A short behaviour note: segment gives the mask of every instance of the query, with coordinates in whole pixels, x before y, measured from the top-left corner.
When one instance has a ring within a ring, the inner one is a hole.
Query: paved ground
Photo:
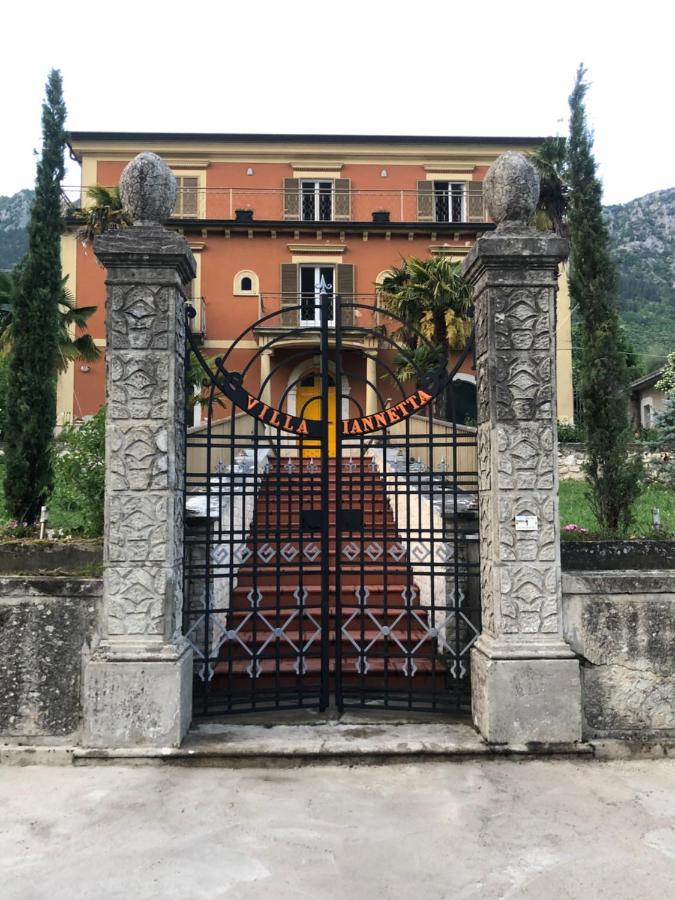
[[[362,767],[317,766],[292,769],[214,769],[152,766],[0,767],[0,897],[5,900],[80,898],[326,898],[410,898],[426,900],[437,898],[599,898],[652,900],[675,897],[675,761],[608,762],[491,760]]]

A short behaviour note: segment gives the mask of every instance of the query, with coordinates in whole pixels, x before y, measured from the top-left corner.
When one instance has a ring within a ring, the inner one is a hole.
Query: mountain
[[[20,260],[27,250],[27,230],[33,198],[33,190],[24,189],[10,197],[0,196],[0,270],[10,269]]]
[[[611,251],[619,273],[619,302],[621,317],[629,340],[638,355],[645,373],[659,367],[668,353],[675,351],[675,187],[651,193],[620,205],[605,207],[605,213],[610,235]]]

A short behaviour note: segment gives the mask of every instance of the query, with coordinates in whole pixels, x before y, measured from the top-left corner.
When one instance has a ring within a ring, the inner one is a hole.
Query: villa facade
[[[482,181],[491,163],[505,150],[533,151],[540,138],[489,138],[292,135],[163,134],[72,132],[71,155],[81,163],[81,206],[87,206],[86,189],[95,184],[115,186],[126,163],[142,151],[154,151],[167,161],[178,180],[178,200],[169,226],[183,233],[197,261],[197,275],[190,289],[196,314],[192,324],[206,357],[224,353],[239,339],[230,363],[243,370],[250,363],[257,368],[264,400],[292,411],[306,405],[306,417],[319,416],[318,404],[313,404],[319,361],[311,356],[317,343],[317,294],[339,294],[351,307],[344,329],[341,391],[343,408],[353,401],[355,414],[369,414],[381,406],[374,385],[373,351],[386,354],[386,348],[375,348],[360,328],[361,305],[371,307],[388,269],[407,258],[442,254],[461,261],[481,234],[493,228],[483,204]],[[105,398],[105,275],[90,246],[78,241],[75,221],[62,238],[63,271],[79,305],[98,306],[88,330],[103,353],[98,363],[73,364],[60,379],[58,398],[59,423],[95,413]],[[572,421],[571,346],[569,335],[569,298],[563,273],[557,303],[557,386],[559,418]],[[470,354],[458,372],[459,422],[475,419],[475,372]],[[387,400],[388,384],[379,382],[380,400]],[[194,424],[199,423],[200,411],[196,406]]]

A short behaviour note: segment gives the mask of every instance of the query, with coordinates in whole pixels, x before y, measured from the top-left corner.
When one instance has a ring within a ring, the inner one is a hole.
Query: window
[[[465,207],[465,182],[433,181],[435,222],[466,222]]]
[[[242,270],[235,275],[233,283],[233,294],[236,296],[246,296],[257,295],[259,292],[259,283],[257,275],[252,270]]]
[[[301,220],[306,221],[331,221],[333,216],[333,181],[302,180],[301,185]]]
[[[200,217],[200,181],[199,176],[176,175],[177,187],[177,195],[176,202],[172,216],[177,217],[196,218]]]
[[[300,266],[300,325],[320,325],[321,319],[320,315],[322,298],[328,303],[329,315],[329,324],[334,326],[334,310],[333,305],[334,283],[334,268],[330,266]]]

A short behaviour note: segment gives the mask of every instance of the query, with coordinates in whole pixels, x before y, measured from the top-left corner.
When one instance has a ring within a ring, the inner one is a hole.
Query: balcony
[[[206,306],[204,297],[195,297],[197,298],[187,297],[187,305],[192,307],[195,313],[189,320],[189,329],[191,333],[199,343],[202,343],[206,335]]]
[[[365,190],[333,191],[319,194],[313,204],[301,191],[285,191],[280,189],[232,188],[203,188],[182,190],[176,206],[180,212],[172,217],[178,219],[233,220],[245,224],[252,221],[289,221],[311,223],[316,225],[342,222],[373,223],[383,225],[390,223],[485,223],[490,221],[485,210],[481,183],[467,182],[461,189],[433,190],[433,183],[429,181],[429,190]]]
[[[262,321],[254,329],[256,334],[280,334],[294,330],[300,338],[304,329],[313,341],[317,341],[320,325],[320,307],[321,299],[318,295],[299,292],[273,293],[264,292],[259,295],[258,319]],[[371,329],[380,325],[380,314],[373,308],[377,301],[377,296],[374,292],[366,294],[340,294],[342,306],[341,327],[347,332],[358,332],[362,329]],[[335,328],[333,295],[324,295],[328,304],[330,317],[328,325],[331,330]]]

